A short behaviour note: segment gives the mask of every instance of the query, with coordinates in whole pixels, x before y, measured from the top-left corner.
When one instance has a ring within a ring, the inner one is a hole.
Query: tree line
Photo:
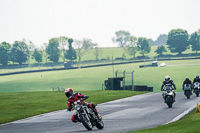
[[[165,47],[166,44],[171,53],[176,53],[180,54],[190,48],[190,46],[192,47],[192,51],[194,51],[197,53],[199,50],[200,52],[200,29],[190,35],[188,34],[187,30],[179,29],[172,29],[168,34],[168,35],[163,34],[158,37],[156,41],[151,40],[153,39],[148,39],[144,37],[140,37],[138,38],[134,36],[131,35],[128,31],[120,30],[116,32],[115,33],[115,37],[112,38],[113,43],[117,43],[119,47],[120,47],[124,48],[124,52],[122,56],[123,57],[124,56],[125,58],[125,52],[126,52],[131,56],[134,58],[136,53],[139,52],[143,57],[151,51],[151,46],[154,45],[159,45],[156,50],[155,52],[160,56],[162,56],[164,52],[168,52],[167,51]]]
[[[67,59],[71,61],[76,60],[78,57],[79,62],[80,62],[82,58],[87,52],[89,50],[93,48],[97,49],[98,44],[97,43],[93,43],[91,39],[84,38],[83,40],[75,40],[75,41],[71,38],[70,38],[62,36],[61,37],[55,38],[51,38],[48,43],[44,43],[40,48],[36,48],[32,42],[24,39],[21,41],[15,41],[12,45],[6,42],[2,42],[0,45],[0,64],[5,65],[3,66],[7,65],[9,61],[15,62],[19,64],[21,66],[23,62],[27,62],[28,61],[30,65],[30,58],[34,58],[36,62],[41,63],[44,57],[46,62],[46,64],[48,59],[54,63],[59,62],[59,60],[60,56],[63,60],[64,63],[66,58]],[[96,53],[97,57],[95,58],[98,58],[98,50],[96,50]],[[76,48],[76,51],[72,45],[72,42]]]
[[[98,47],[98,43],[93,43],[91,39],[84,38],[83,40],[74,40],[70,38],[62,36],[55,38],[51,38],[48,43],[44,43],[40,48],[36,48],[32,42],[24,39],[21,41],[15,41],[12,45],[6,42],[0,43],[0,64],[5,65],[10,61],[14,63],[17,62],[20,66],[24,62],[30,62],[30,58],[35,58],[36,62],[41,63],[43,59],[47,62],[48,59],[54,63],[59,62],[59,58],[62,57],[63,63],[67,59],[71,61],[78,59],[80,63],[82,58],[90,49],[94,49],[95,53],[94,54],[97,61],[101,52],[101,51]],[[151,40],[153,39],[148,39],[144,37],[140,37],[138,38],[132,35],[128,31],[120,30],[115,33],[115,37],[112,38],[113,43],[117,43],[119,47],[123,47],[124,51],[121,57],[126,58],[126,53],[135,58],[136,53],[139,52],[143,57],[151,51],[151,45],[159,45],[155,51],[158,55],[162,56],[164,52],[168,52],[165,47],[166,44],[171,53],[176,53],[180,54],[191,47],[193,51],[197,52],[200,51],[200,30],[197,31],[189,35],[187,31],[182,29],[172,29],[167,35],[163,34],[158,37],[156,41]]]

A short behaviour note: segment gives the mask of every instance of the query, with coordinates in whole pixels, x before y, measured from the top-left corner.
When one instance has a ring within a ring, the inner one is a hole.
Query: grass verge
[[[123,77],[123,72],[126,71],[126,76],[125,85],[131,85],[132,81],[131,73],[134,69],[134,85],[146,85],[150,87],[154,87],[154,92],[160,92],[160,87],[166,75],[170,75],[175,84],[177,88],[176,92],[182,92],[182,84],[186,77],[189,77],[192,81],[199,72],[200,60],[196,59],[197,60],[192,60],[170,61],[164,61],[168,65],[165,67],[153,67],[139,68],[139,65],[143,65],[145,63],[136,63],[126,64],[111,66],[106,66],[89,68],[69,70],[54,71],[48,72],[29,73],[3,76],[0,76],[0,92],[19,92],[42,91],[51,91],[53,86],[57,87],[72,88],[79,90],[102,90],[102,83],[110,77],[116,76],[112,73],[118,70],[118,77]],[[163,62],[158,62],[161,63]]]
[[[199,128],[200,122],[200,115],[196,115],[195,111],[197,110],[193,110],[192,112],[185,116],[180,120],[166,125],[158,126],[159,127],[149,129],[141,130],[130,132],[128,133],[198,133],[200,132]]]
[[[58,110],[65,109],[67,108],[67,99],[64,94],[63,92],[14,92],[12,93],[0,93],[0,120],[0,124],[9,122],[21,119],[40,114]],[[97,90],[99,91],[81,91],[79,92],[90,97],[87,101],[90,101],[96,104],[102,103],[118,99],[132,96],[142,94],[147,92],[143,92],[123,91],[101,91]]]

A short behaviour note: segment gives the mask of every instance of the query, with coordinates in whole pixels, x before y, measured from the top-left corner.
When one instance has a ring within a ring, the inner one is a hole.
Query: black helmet
[[[187,77],[184,79],[187,81],[189,81],[189,78]]]
[[[196,78],[199,78],[199,75],[196,75]]]
[[[167,81],[167,83],[170,79],[170,76],[166,75],[168,76],[165,76],[165,81]]]
[[[72,88],[67,88],[65,91],[65,93],[66,97],[71,98],[72,97],[74,93]]]

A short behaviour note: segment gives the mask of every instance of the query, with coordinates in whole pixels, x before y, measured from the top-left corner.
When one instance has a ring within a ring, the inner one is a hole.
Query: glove
[[[85,100],[89,98],[90,97],[85,95],[83,99]]]
[[[72,109],[71,105],[69,108],[68,106],[68,111],[71,111]]]

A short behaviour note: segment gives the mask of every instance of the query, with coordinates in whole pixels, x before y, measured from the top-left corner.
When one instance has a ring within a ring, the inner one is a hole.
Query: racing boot
[[[99,113],[95,107],[94,110],[94,111],[99,120],[103,119],[102,118],[100,114]]]
[[[162,98],[163,96],[164,103],[166,103],[165,96],[164,98],[164,93],[162,93]]]
[[[173,102],[177,101],[175,99],[175,97],[174,95]]]
[[[166,103],[166,100],[164,98],[164,103]]]
[[[175,101],[176,93],[174,92],[173,91],[174,95],[173,101],[175,102],[176,100]]]

